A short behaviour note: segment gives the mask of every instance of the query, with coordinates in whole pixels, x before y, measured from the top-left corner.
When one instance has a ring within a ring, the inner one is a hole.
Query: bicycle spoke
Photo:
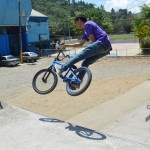
[[[56,87],[58,79],[56,73],[51,70],[51,71],[46,70],[48,69],[44,69],[40,71],[34,76],[34,78],[32,84],[35,91],[40,94],[46,94],[52,91]]]

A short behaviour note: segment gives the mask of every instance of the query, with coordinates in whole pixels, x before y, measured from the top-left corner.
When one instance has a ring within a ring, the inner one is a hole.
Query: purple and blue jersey
[[[106,45],[110,45],[109,37],[108,36],[106,32],[98,25],[94,22],[92,21],[87,21],[86,23],[85,21],[84,28],[84,33],[81,39],[83,39],[89,41],[89,35],[94,35],[96,41],[98,41],[103,44]]]

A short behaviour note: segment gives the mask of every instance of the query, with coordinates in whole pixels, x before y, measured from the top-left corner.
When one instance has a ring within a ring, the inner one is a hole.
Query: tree
[[[112,33],[130,33],[132,27],[131,23],[134,17],[132,13],[127,11],[127,9],[119,9],[117,13],[112,7],[111,13],[106,11],[103,5],[99,6],[100,7],[95,7],[95,5],[91,3],[86,3],[82,0],[31,0],[33,9],[34,9],[40,12],[49,17],[49,23],[50,27],[53,27],[53,31],[59,35],[68,35],[68,27],[70,30],[71,36],[73,36],[81,34],[81,31],[77,31],[75,28],[74,20],[73,18],[78,14],[84,14],[87,16],[88,20],[92,20],[103,27],[107,32]],[[70,17],[70,22],[68,22],[68,17]],[[150,15],[146,13],[148,15],[144,15],[146,16]],[[68,26],[69,23],[69,28]]]
[[[116,14],[114,9],[112,8],[111,10],[110,17],[112,21],[113,25],[114,23],[116,18]]]
[[[141,15],[137,17],[133,23],[134,26],[133,29],[135,31],[136,35],[139,39],[140,43],[140,47],[142,48],[142,53],[145,54],[150,54],[150,7],[148,5],[144,4],[141,8]]]

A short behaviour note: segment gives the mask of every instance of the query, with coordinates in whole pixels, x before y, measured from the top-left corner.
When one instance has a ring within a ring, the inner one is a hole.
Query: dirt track
[[[81,95],[77,97],[73,97],[69,96],[65,90],[65,85],[60,79],[57,88],[50,94],[46,95],[40,95],[34,92],[31,85],[32,79],[35,73],[39,70],[48,67],[51,58],[43,58],[34,64],[21,64],[20,66],[11,68],[1,67],[0,70],[0,100],[9,104],[15,105],[47,116],[56,117],[56,118],[66,120],[75,115],[95,106],[106,101],[113,100],[111,99],[115,97],[124,93],[130,89],[146,80],[150,80],[150,58],[142,57],[104,57],[101,61],[97,62],[90,67],[93,75],[93,79],[91,84],[87,91]]]

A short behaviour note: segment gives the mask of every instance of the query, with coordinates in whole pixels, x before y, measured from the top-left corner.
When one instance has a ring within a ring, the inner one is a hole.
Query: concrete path
[[[113,50],[110,52],[110,56],[134,56],[139,54],[140,52],[141,54],[141,50],[139,44],[140,43],[115,43],[117,44],[112,44],[112,46]]]
[[[2,103],[4,109],[0,109],[0,150],[66,150],[101,150],[150,150],[150,130],[149,126],[150,120],[146,120],[150,114],[150,110],[146,108],[150,103],[150,81],[147,81],[121,96],[117,98],[78,115],[71,118],[66,122],[53,118],[44,116],[27,111],[13,106],[9,106]],[[96,130],[96,128],[100,129],[98,126],[101,126],[101,130]],[[131,106],[132,101],[136,104]],[[121,113],[118,116],[118,110]],[[78,126],[82,124],[85,127]],[[95,130],[88,129],[90,128],[95,129]]]
[[[116,44],[112,44],[112,48],[113,48],[111,52],[110,50],[110,54],[107,56],[135,56],[141,53],[141,50],[139,46],[139,43],[118,43]],[[70,56],[74,56],[75,55],[84,49],[84,47],[80,47],[82,48],[67,48],[66,52],[64,52]],[[57,53],[53,54],[49,55],[51,56],[57,56]]]
[[[150,109],[146,109],[148,105],[150,108],[150,81],[146,81],[140,85],[136,87],[135,87],[126,93],[110,101],[108,101],[102,104],[92,108],[71,118],[66,121],[70,122],[75,123],[82,126],[94,129],[98,131],[104,131],[107,133],[124,138],[150,145],[150,117],[148,121],[146,121],[146,119],[150,114]]]
[[[110,50],[110,54],[107,56],[134,56],[139,54],[140,52],[141,54],[141,50],[139,46],[139,43],[118,43],[116,44],[112,44],[112,48],[113,48],[111,52]],[[71,56],[73,56],[78,53],[84,49],[84,47],[80,47],[82,48],[69,48],[68,51],[66,51],[67,54]],[[56,56],[56,54],[52,54],[54,55],[50,55],[52,56]]]

